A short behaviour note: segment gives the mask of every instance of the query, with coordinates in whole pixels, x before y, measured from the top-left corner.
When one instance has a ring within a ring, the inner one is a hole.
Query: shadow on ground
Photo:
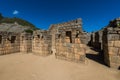
[[[86,53],[86,57],[99,63],[103,65],[107,66],[104,61],[104,58],[103,51],[100,51],[94,50],[98,52],[98,54],[96,54]]]

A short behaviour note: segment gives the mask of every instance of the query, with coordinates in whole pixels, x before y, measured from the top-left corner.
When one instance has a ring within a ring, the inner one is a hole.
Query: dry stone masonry
[[[0,24],[1,27],[2,25],[5,29],[4,30],[0,29],[0,55],[2,55],[19,52],[26,53],[32,53],[36,55],[47,56],[52,54],[57,58],[66,60],[71,61],[78,62],[82,62],[84,63],[86,59],[86,49],[87,44],[95,48],[96,49],[102,50],[104,55],[104,62],[109,66],[113,68],[120,68],[120,18],[118,18],[110,22],[108,26],[101,30],[94,33],[87,33],[82,30],[82,20],[78,18],[78,19],[63,23],[57,24],[52,24],[48,30],[37,30],[32,33],[34,34],[23,32],[22,32],[23,30],[18,33],[12,29],[14,25],[15,26],[18,26],[20,30],[21,26],[15,23],[16,24]],[[8,27],[9,26],[11,27]]]
[[[110,22],[111,23],[107,26],[108,27],[104,29],[104,32],[103,35],[104,33],[103,38],[103,43],[104,57],[105,63],[109,66],[115,68],[119,68],[120,66],[120,18],[118,18],[114,20]]]
[[[89,38],[91,38],[89,42],[88,41],[88,45],[92,46],[94,49],[98,49],[104,52],[102,53],[104,56],[104,61],[109,67],[116,68],[116,69],[120,68],[120,18],[116,18],[118,19],[115,19],[109,22],[111,23],[107,24],[109,25],[107,26],[101,30],[93,33],[91,33],[91,37]]]
[[[31,52],[32,52],[32,35],[29,33],[23,32],[25,33],[21,33],[20,38],[20,52],[26,53]]]
[[[90,40],[88,43],[88,45],[93,47],[98,50],[102,50],[103,49],[102,46],[103,48],[102,43],[103,30],[98,31],[93,33],[91,33]]]
[[[74,20],[69,22],[58,24],[52,25],[50,29],[50,30],[51,33],[52,37],[53,42],[52,40],[53,51],[55,54],[56,58],[59,58],[71,61],[80,62],[85,62],[85,50],[83,41],[84,39],[84,34],[82,30],[82,23],[81,19],[76,19],[78,20]]]
[[[8,54],[13,53],[20,52],[20,34],[19,33],[7,32],[0,32],[0,55]]]
[[[49,31],[37,30],[38,31],[34,31],[33,35],[32,46],[32,52],[37,55],[46,56],[51,54],[51,34],[50,36]]]

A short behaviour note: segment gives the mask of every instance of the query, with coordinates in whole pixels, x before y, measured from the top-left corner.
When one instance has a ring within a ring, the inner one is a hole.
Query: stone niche
[[[110,26],[105,29],[103,33],[103,44],[104,58],[105,63],[109,66],[113,68],[114,68],[118,69],[120,66],[120,27],[115,25],[115,20],[114,22],[113,20],[114,24],[110,24],[112,23],[109,24],[115,27],[112,27]],[[116,22],[118,22],[117,20]]]
[[[3,31],[5,32],[0,32],[0,55],[8,54],[13,53],[19,52],[20,50],[20,34],[18,33],[11,32],[7,32]]]
[[[57,31],[55,35],[55,41],[54,39],[55,43],[56,54],[55,52],[56,59],[57,58],[62,59],[70,61],[79,62],[85,62],[85,44],[82,43],[82,38],[84,35],[82,30],[81,23],[82,23],[80,19],[78,19],[78,20],[70,22],[68,22],[60,24],[57,26],[55,27],[60,27],[55,31]]]
[[[51,34],[50,36],[49,31],[37,30],[38,31],[34,31],[32,43],[32,52],[37,55],[46,56],[51,54],[52,53],[51,50]]]
[[[25,33],[21,33],[20,38],[20,52],[27,53],[32,52],[32,34],[30,33],[23,32]]]

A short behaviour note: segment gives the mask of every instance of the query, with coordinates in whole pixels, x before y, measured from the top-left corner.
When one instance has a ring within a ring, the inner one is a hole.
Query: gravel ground
[[[114,70],[92,60],[88,59],[87,60],[86,64],[80,63],[69,62],[64,60],[56,59],[55,59],[54,55],[53,55],[46,57],[37,56],[32,54],[15,53],[15,54],[6,55],[2,56],[0,56],[0,80],[120,80],[120,70]]]

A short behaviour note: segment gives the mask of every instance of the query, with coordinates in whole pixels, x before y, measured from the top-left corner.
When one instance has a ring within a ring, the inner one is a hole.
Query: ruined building
[[[119,68],[120,66],[120,18],[118,18],[110,22],[110,24],[104,29],[103,34],[103,44],[104,58],[106,64],[111,67],[115,68]]]
[[[24,33],[26,32],[20,34],[20,52],[26,53],[31,52],[32,52],[32,35],[29,33]]]
[[[88,45],[93,47],[98,50],[102,50],[103,48],[102,42],[103,30],[101,30],[90,34],[90,42],[89,40]]]
[[[109,66],[117,69],[118,68],[120,67],[120,18],[118,18],[110,22],[108,26],[101,30],[91,34],[87,33],[82,30],[82,20],[80,19],[73,20],[68,22],[57,24],[52,24],[48,30],[37,30],[33,32],[33,34],[22,32],[16,33],[18,32],[12,32],[0,31],[0,55],[8,54],[13,53],[19,52],[26,53],[32,53],[36,55],[47,56],[52,54],[53,55],[57,58],[66,60],[71,61],[78,62],[82,62],[84,63],[86,59],[86,50],[87,44],[95,49],[99,49],[99,51],[103,51],[104,58],[104,62]]]
[[[107,24],[109,25],[107,26],[101,30],[93,33],[91,35],[91,40],[89,41],[89,45],[96,49],[99,49],[99,51],[103,51],[102,54],[103,56],[104,54],[104,61],[109,67],[116,68],[116,69],[120,68],[120,18],[116,18],[118,19],[115,19],[109,22],[111,23]]]
[[[51,46],[51,41],[52,43],[51,38],[52,38],[49,32],[50,31],[37,30],[38,31],[34,31],[32,38],[32,52],[37,55],[46,56],[51,54],[52,53]]]
[[[0,32],[0,55],[8,54],[13,53],[20,52],[20,34],[11,32]]]
[[[52,36],[52,52],[56,54],[54,55],[58,58],[67,59],[65,60],[75,61],[80,62],[78,61],[84,62],[85,60],[85,54],[84,39],[84,34],[82,30],[82,23],[81,19],[76,19],[78,20],[74,20],[72,21],[59,24],[51,25],[50,30],[49,28],[50,33]]]
[[[85,37],[84,32],[82,30],[82,23],[81,19],[77,19],[75,20],[59,24],[54,24],[50,26],[49,30],[37,30],[33,32],[33,34],[28,33],[24,32],[20,33],[12,32],[13,33],[7,32],[1,32],[0,35],[0,54],[6,54],[18,52],[29,53],[29,52],[34,54],[43,56],[47,56],[51,54],[54,54],[56,58],[66,59],[67,60],[79,62],[85,62],[85,43],[84,45]]]
[[[32,52],[35,54],[45,56],[52,54],[55,55],[56,58],[59,58],[72,61],[81,62],[85,62],[85,53],[84,44],[82,38],[84,39],[83,37],[84,34],[82,30],[82,23],[81,19],[77,19],[72,21],[59,24],[54,24],[50,26],[49,30],[45,31],[41,30],[34,31],[32,38]]]

